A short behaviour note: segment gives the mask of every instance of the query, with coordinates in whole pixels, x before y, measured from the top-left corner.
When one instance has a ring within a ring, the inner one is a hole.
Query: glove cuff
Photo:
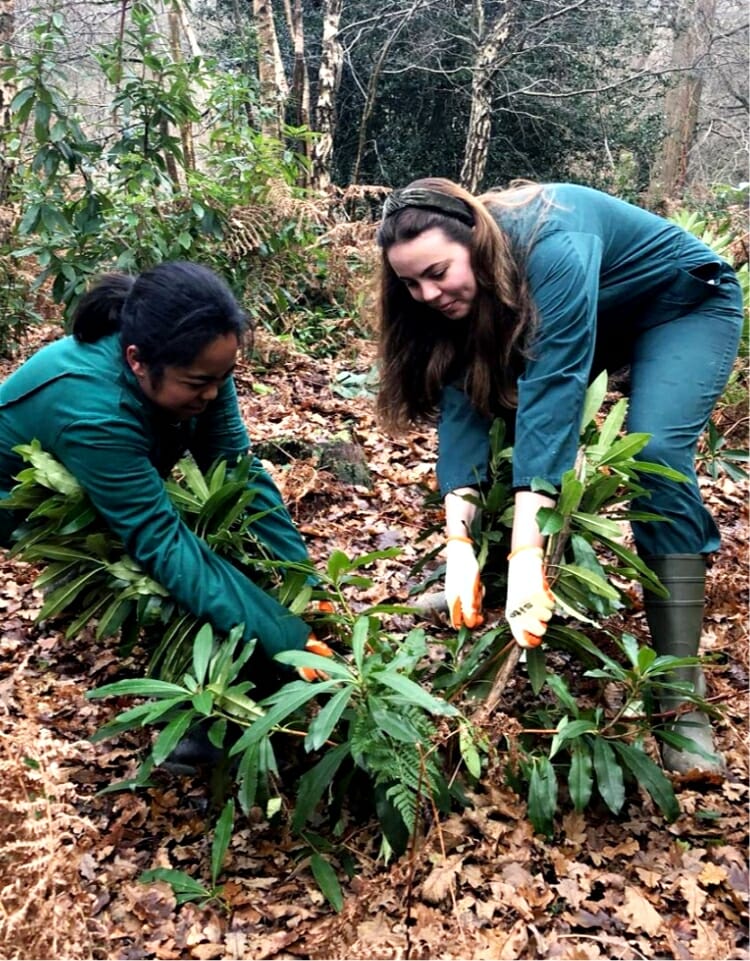
[[[543,548],[535,545],[523,545],[525,546],[520,546],[511,551],[507,556],[507,560],[509,561],[522,552],[532,551],[536,553],[539,558],[543,558],[544,554]]]

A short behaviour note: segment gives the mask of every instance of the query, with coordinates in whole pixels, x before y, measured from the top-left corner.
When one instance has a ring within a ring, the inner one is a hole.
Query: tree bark
[[[15,31],[15,0],[0,0],[0,50],[11,49],[10,45],[13,39]],[[10,107],[17,90],[13,79],[1,81],[0,86],[0,128],[4,134],[11,129],[12,117]],[[13,172],[13,164],[3,158],[0,162],[0,203],[7,203],[10,185]],[[0,55],[0,67],[3,71],[13,62]]]
[[[273,15],[271,0],[253,0],[253,10],[256,26],[258,46],[258,71],[261,107],[261,132],[265,135],[281,141],[284,119],[284,111],[289,94],[289,90],[283,68]]]
[[[310,126],[310,101],[309,78],[306,58],[303,19],[302,0],[295,0],[292,16],[292,34],[294,58],[291,99],[294,105],[294,121],[297,126]]]
[[[675,23],[672,56],[672,68],[679,72],[677,81],[668,89],[664,102],[664,119],[665,135],[655,161],[648,191],[649,204],[656,207],[666,200],[681,197],[688,179],[690,152],[696,138],[703,82],[703,73],[700,66],[701,57],[706,54],[706,42],[711,36],[716,14],[716,0],[687,0],[680,19]]]
[[[315,113],[315,127],[318,137],[313,146],[312,155],[312,185],[319,190],[324,190],[330,185],[334,135],[336,126],[336,99],[341,73],[343,57],[343,49],[338,39],[343,0],[325,0],[323,23],[322,48],[318,82],[318,95]]]
[[[181,41],[181,34],[183,22],[178,9],[174,5],[168,8],[167,13],[169,27],[170,47],[172,58],[176,63],[183,61]],[[195,151],[193,137],[192,123],[187,120],[180,123],[180,134],[183,156],[183,166],[186,171],[195,169]],[[174,158],[170,158],[174,166],[174,174],[171,169],[169,174],[174,178],[178,177]]]
[[[471,108],[463,162],[459,180],[466,189],[472,192],[477,190],[485,173],[491,133],[492,109],[492,87],[494,76],[503,64],[500,54],[507,41],[510,30],[510,13],[507,9],[502,12],[489,31],[485,33],[483,0],[475,0],[474,15],[476,34],[480,39],[474,63],[472,79]]]

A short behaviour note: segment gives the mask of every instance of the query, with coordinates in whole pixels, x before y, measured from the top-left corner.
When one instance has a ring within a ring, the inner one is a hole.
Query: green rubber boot
[[[660,598],[648,591],[644,592],[644,606],[654,648],[658,654],[679,657],[693,657],[698,654],[704,610],[706,566],[705,557],[700,554],[649,555],[643,559],[670,593],[668,598]],[[661,746],[662,763],[665,769],[683,775],[691,772],[713,774],[724,774],[726,770],[724,759],[715,749],[709,717],[702,711],[692,710],[678,716],[670,727],[674,732],[692,740],[713,759],[689,750],[680,750],[663,742]],[[702,697],[705,691],[705,680],[701,667],[676,668],[669,680],[693,683],[696,693]],[[663,695],[660,699],[660,710],[665,711],[674,710],[686,701],[679,693]]]

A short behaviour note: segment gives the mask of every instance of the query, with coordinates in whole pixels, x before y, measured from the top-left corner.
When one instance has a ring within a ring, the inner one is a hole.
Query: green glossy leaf
[[[171,753],[188,729],[195,716],[193,710],[187,710],[182,712],[171,721],[161,732],[155,742],[151,753],[156,765],[161,764]]]
[[[324,672],[332,679],[343,680],[351,683],[355,679],[350,667],[339,660],[314,654],[309,651],[302,650],[294,651],[290,650],[277,653],[274,659],[278,662],[296,667],[304,666],[313,667]]]
[[[352,564],[348,556],[343,552],[339,550],[334,550],[329,557],[327,565],[327,573],[332,582],[336,583],[342,574],[351,570]]]
[[[480,754],[471,731],[469,727],[465,724],[461,724],[459,728],[459,745],[461,756],[467,769],[473,778],[480,779],[482,767]]]
[[[596,730],[596,726],[591,719],[580,719],[572,720],[566,716],[559,723],[551,744],[549,756],[552,759],[560,749],[567,741],[579,738],[584,734],[592,732]]]
[[[633,746],[620,742],[615,742],[614,746],[623,763],[634,776],[639,785],[645,788],[651,796],[667,820],[672,821],[676,820],[680,813],[680,808],[670,781],[658,765],[640,750]]]
[[[189,693],[184,687],[167,681],[145,678],[135,678],[112,683],[86,692],[85,697],[89,699],[97,699],[112,696],[126,696],[155,697],[160,698],[181,695],[189,699]]]
[[[621,537],[623,533],[619,525],[614,521],[596,515],[579,512],[574,512],[571,516],[574,521],[582,528],[588,530],[597,535],[614,539]]]
[[[386,669],[373,674],[373,678],[396,693],[406,698],[407,702],[421,707],[432,714],[448,716],[455,716],[458,712],[454,706],[431,695],[412,680],[400,674],[394,673]]]
[[[574,808],[578,812],[583,811],[589,802],[593,788],[593,764],[591,754],[591,748],[583,737],[571,746],[571,761],[568,776],[568,783],[569,791]]]
[[[599,462],[601,466],[610,464],[614,465],[631,459],[645,447],[651,438],[651,435],[646,433],[630,433],[613,444],[609,449],[601,458]]]
[[[585,395],[584,402],[579,430],[581,432],[594,420],[596,415],[601,408],[607,391],[608,375],[606,371],[602,371],[592,382],[588,387]]]
[[[568,471],[563,475],[560,494],[557,504],[557,510],[561,515],[566,516],[578,510],[584,491],[584,486],[582,482],[576,478],[574,471]]]
[[[206,679],[208,667],[213,652],[214,644],[213,631],[211,625],[205,623],[196,635],[193,645],[193,671],[198,685],[203,685]]]
[[[593,759],[598,791],[608,808],[615,814],[619,813],[624,803],[625,797],[623,774],[613,750],[609,743],[601,737],[596,737],[593,742]]]
[[[142,872],[138,879],[142,883],[165,882],[171,887],[179,903],[183,903],[187,900],[194,900],[201,901],[211,898],[211,892],[202,884],[184,872],[175,869],[157,868]]]
[[[236,717],[245,719],[263,716],[264,712],[257,702],[246,696],[243,689],[245,685],[228,688],[216,695],[216,701],[219,706]],[[213,687],[209,686],[208,690],[213,692]]]
[[[369,634],[369,618],[365,616],[359,616],[356,621],[352,633],[352,651],[358,672],[362,674],[364,666],[365,650]]]
[[[47,620],[62,612],[70,605],[76,601],[90,582],[100,575],[100,566],[93,570],[87,571],[72,581],[51,592],[47,597],[38,615],[38,620]]]
[[[275,727],[279,726],[307,702],[320,695],[337,688],[338,681],[324,681],[313,684],[302,681],[298,681],[286,685],[274,695],[275,703],[267,709],[265,716],[252,723],[231,749],[230,756],[234,756],[267,736]]]
[[[597,448],[603,453],[610,449],[612,444],[614,443],[622,428],[627,414],[628,402],[626,398],[621,398],[611,408],[600,430]]]
[[[113,636],[118,632],[130,614],[134,609],[134,601],[130,600],[119,595],[115,600],[101,615],[98,622],[95,633],[96,638],[100,639]]]
[[[555,769],[547,757],[535,758],[529,781],[528,808],[529,818],[536,831],[551,837],[553,831],[553,819],[557,804],[557,793],[558,787]]]
[[[192,705],[195,711],[200,714],[205,716],[209,716],[213,710],[214,700],[212,693],[208,690],[201,690],[192,696]]]
[[[648,473],[678,482],[688,482],[689,478],[681,472],[663,465],[641,460],[638,460],[634,465],[638,473]],[[623,465],[619,464],[621,470]]]
[[[343,907],[343,896],[340,884],[336,875],[329,862],[320,853],[316,852],[311,855],[310,861],[313,875],[321,891],[336,912],[340,912]]]
[[[306,750],[311,751],[317,750],[325,744],[346,708],[354,692],[353,687],[348,685],[335,693],[318,713],[310,724],[305,739]]]
[[[350,743],[346,742],[327,752],[315,766],[301,777],[298,785],[296,801],[291,827],[293,831],[298,832],[313,815],[322,796],[332,782],[336,773],[343,762],[350,755]]]
[[[419,733],[415,727],[408,718],[402,714],[386,708],[380,699],[370,696],[368,700],[368,705],[373,724],[380,730],[398,742],[409,744],[414,744],[421,740]]]
[[[589,589],[598,595],[615,601],[619,600],[619,592],[608,583],[603,577],[588,569],[575,564],[565,564],[563,568],[567,573],[572,575]]]
[[[578,704],[571,694],[566,681],[561,675],[555,674],[546,674],[546,680],[547,684],[560,702],[569,713],[577,718],[579,711]]]
[[[639,652],[638,643],[635,637],[627,632],[622,635],[622,647],[631,665],[637,668],[638,664]]]
[[[544,685],[547,676],[546,665],[546,655],[542,646],[526,650],[526,666],[529,679],[534,695],[538,695]]]
[[[211,870],[212,884],[216,887],[217,879],[221,871],[229,844],[231,839],[234,822],[234,801],[231,797],[226,803],[217,822],[212,844],[211,857]]]

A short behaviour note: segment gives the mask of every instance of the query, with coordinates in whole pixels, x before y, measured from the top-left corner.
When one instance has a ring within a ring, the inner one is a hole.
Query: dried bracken
[[[82,839],[94,837],[93,825],[76,812],[76,788],[67,779],[64,762],[83,755],[90,746],[67,743],[29,718],[6,716],[0,717],[0,862],[3,866],[0,878],[0,941],[4,958],[46,958],[87,959],[93,956],[87,921],[91,911],[91,896],[84,891],[79,874],[79,863],[83,852]]]

